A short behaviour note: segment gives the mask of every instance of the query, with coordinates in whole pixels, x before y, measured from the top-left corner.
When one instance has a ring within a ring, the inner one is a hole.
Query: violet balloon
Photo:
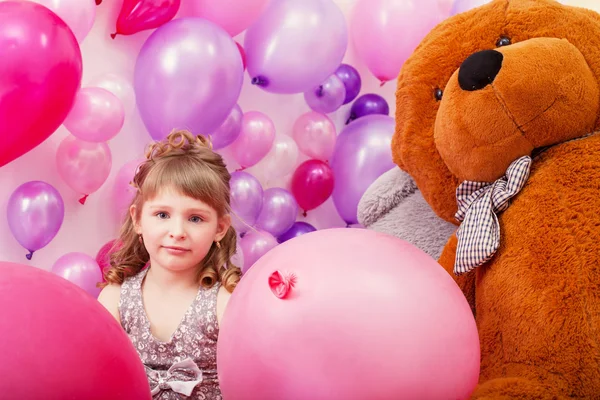
[[[347,29],[344,14],[332,0],[272,0],[258,19],[245,33],[244,47],[247,58],[247,68],[253,83],[270,92],[279,93],[302,93],[323,82],[341,63],[347,48]]]
[[[18,243],[30,252],[26,257],[30,260],[34,252],[46,246],[56,235],[62,225],[64,217],[64,202],[59,192],[51,185],[42,181],[30,181],[21,185],[13,192],[8,201],[7,208],[7,219],[9,228]]]
[[[268,232],[277,237],[287,231],[294,223],[298,214],[298,205],[294,197],[289,191],[282,188],[271,188],[264,191],[263,198],[263,205],[256,223],[256,228]]]
[[[257,111],[251,111],[245,113],[242,118],[241,129],[238,137],[231,145],[232,154],[235,160],[244,168],[250,167],[256,164],[266,156],[272,147],[275,139],[275,127],[271,119],[266,115]]]
[[[324,82],[304,93],[304,97],[306,102],[312,110],[322,113],[330,113],[336,111],[343,103],[346,95],[346,91],[343,82],[335,74],[331,74]]]
[[[234,227],[239,234],[243,234],[255,224],[263,205],[263,189],[259,181],[252,175],[243,171],[236,171],[231,174],[230,185],[231,208],[233,213],[232,218],[232,223]]]
[[[343,129],[338,138],[331,162],[331,166],[336,180],[332,195],[335,206],[339,214],[347,224],[357,224],[357,209],[359,201],[367,189],[379,176],[393,167],[391,148],[391,142],[395,129],[395,122],[392,117],[381,115],[368,115],[353,122]]]
[[[367,115],[378,114],[385,115],[389,115],[389,106],[386,100],[382,96],[372,93],[361,95],[353,104],[352,104],[349,117],[346,123],[347,124],[356,119]]]
[[[242,273],[246,273],[256,261],[278,245],[277,239],[268,232],[262,231],[251,230],[240,239],[240,248],[242,249],[244,260],[243,266],[241,267]]]
[[[237,103],[231,110],[229,114],[219,128],[209,135],[210,137],[213,150],[217,150],[226,147],[235,141],[241,132],[243,112],[240,106]]]
[[[341,64],[335,72],[335,75],[341,80],[344,85],[346,93],[345,98],[342,104],[347,104],[353,100],[357,97],[360,91],[362,83],[360,75],[357,70],[353,67],[347,64]]]
[[[301,221],[296,221],[292,226],[292,227],[277,238],[278,242],[282,243],[294,238],[298,237],[307,233],[313,232],[317,230],[315,227],[308,223]]]
[[[187,129],[195,133],[206,133],[215,131],[225,120],[236,103],[241,90],[243,78],[243,67],[239,51],[234,41],[224,30],[213,23],[199,18],[180,18],[167,23],[154,31],[144,44],[137,58],[134,75],[134,85],[139,112],[146,127],[152,138],[156,140],[163,139],[174,129]]]
[[[96,286],[102,279],[102,274],[98,264],[93,258],[83,253],[77,252],[72,252],[64,255],[57,260],[51,268],[51,272],[65,279],[78,286],[85,291],[92,297],[97,298],[101,289]]]
[[[328,116],[312,111],[303,114],[294,121],[292,135],[297,144],[299,149],[310,158],[326,161],[331,157],[334,149],[337,135],[335,125]]]
[[[119,133],[124,123],[125,113],[123,104],[117,96],[105,89],[97,87],[88,87],[80,89],[76,96],[74,104],[63,124],[72,135],[82,140],[90,142],[104,142],[110,140]]]

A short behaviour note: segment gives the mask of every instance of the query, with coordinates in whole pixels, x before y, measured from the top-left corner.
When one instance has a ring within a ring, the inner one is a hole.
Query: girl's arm
[[[226,290],[224,286],[220,286],[217,296],[217,320],[220,327],[221,323],[226,307],[231,296],[230,292]]]
[[[98,297],[98,301],[108,310],[119,323],[121,322],[118,308],[120,297],[120,293],[121,289],[120,285],[115,284],[111,284],[102,289]]]

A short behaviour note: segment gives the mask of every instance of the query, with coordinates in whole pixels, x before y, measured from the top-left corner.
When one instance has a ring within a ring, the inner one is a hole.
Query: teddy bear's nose
[[[474,53],[464,60],[460,67],[458,77],[460,88],[466,91],[473,91],[481,89],[492,83],[495,78],[501,69],[503,58],[503,54],[495,50],[485,50]]]

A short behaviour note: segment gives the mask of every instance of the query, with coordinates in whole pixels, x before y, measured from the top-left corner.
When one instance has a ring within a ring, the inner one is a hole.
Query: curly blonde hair
[[[151,144],[146,154],[146,159],[138,168],[131,184],[138,189],[132,204],[140,211],[145,201],[152,198],[165,186],[173,186],[185,195],[204,202],[216,210],[220,217],[230,213],[230,175],[221,156],[213,151],[209,141],[201,135],[195,136],[186,130],[174,130],[164,140]],[[106,283],[99,284],[100,288],[112,283],[121,285],[126,278],[137,274],[145,267],[149,260],[149,255],[134,228],[134,220],[128,215],[123,224],[116,247],[110,258],[110,267],[104,273]],[[209,288],[219,281],[231,293],[241,278],[241,270],[230,261],[236,252],[236,231],[231,225],[224,236],[218,244],[214,243],[201,263],[198,273],[198,279],[202,286]]]

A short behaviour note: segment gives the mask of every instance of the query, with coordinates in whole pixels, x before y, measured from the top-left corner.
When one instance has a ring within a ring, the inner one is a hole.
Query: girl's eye
[[[194,216],[190,218],[190,221],[194,223],[197,223],[202,221],[202,219],[201,218],[197,216]]]
[[[164,219],[168,218],[168,217],[167,213],[163,212],[160,212],[155,215],[160,219]]]

